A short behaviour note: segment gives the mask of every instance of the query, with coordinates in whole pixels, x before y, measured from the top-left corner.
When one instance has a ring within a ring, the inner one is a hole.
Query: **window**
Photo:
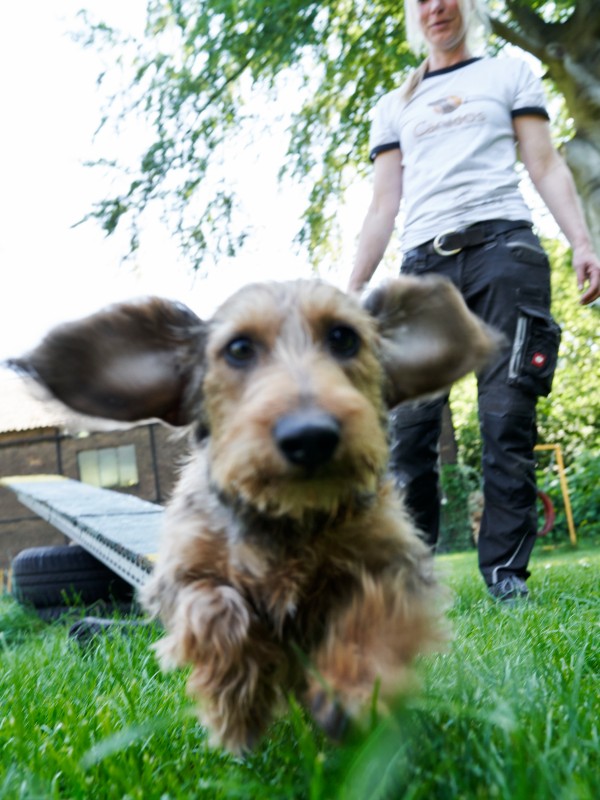
[[[104,448],[79,452],[77,456],[80,476],[81,481],[95,486],[108,488],[113,487],[126,487],[135,485],[139,482],[138,475],[135,447],[134,445],[125,445],[114,448]]]

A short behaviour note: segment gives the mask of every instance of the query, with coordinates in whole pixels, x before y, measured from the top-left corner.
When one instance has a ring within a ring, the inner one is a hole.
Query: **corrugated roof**
[[[81,415],[68,408],[56,400],[52,396],[33,380],[5,367],[0,362],[0,434],[34,430],[45,428],[58,428],[68,433],[120,430],[124,430],[146,424],[151,420],[144,420],[134,423],[120,422]]]
[[[11,370],[0,367],[0,433],[24,431],[43,428],[63,428],[72,422],[72,417],[66,408],[48,396],[34,381],[20,376]]]

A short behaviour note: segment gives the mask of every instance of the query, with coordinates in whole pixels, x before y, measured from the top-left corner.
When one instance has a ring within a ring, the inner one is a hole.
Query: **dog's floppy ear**
[[[27,372],[66,405],[83,414],[123,421],[159,418],[173,425],[184,425],[191,421],[191,402],[199,384],[206,328],[206,324],[184,305],[159,298],[150,298],[145,300],[114,305],[81,320],[63,324],[50,331],[40,345],[23,357],[8,362],[10,367]]]
[[[385,283],[368,294],[363,302],[364,308],[376,319],[381,339],[381,359],[387,379],[386,400],[390,408],[403,401],[440,391],[467,373],[483,366],[503,339],[469,311],[461,295],[449,280],[440,276],[403,276]]]

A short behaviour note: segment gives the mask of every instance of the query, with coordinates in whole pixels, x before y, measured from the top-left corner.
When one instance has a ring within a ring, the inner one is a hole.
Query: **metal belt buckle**
[[[433,241],[433,248],[436,253],[441,256],[451,256],[459,253],[464,248],[460,247],[456,249],[449,250],[445,250],[440,244],[440,240],[444,237],[453,233],[457,233],[457,231],[446,231],[436,235]]]

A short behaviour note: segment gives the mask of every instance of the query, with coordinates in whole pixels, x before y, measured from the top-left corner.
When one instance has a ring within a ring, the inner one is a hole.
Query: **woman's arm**
[[[369,281],[383,257],[393,231],[396,217],[399,210],[402,193],[402,161],[400,151],[396,149],[383,152],[376,157],[374,164],[373,196],[361,230],[354,266],[348,284],[348,291],[359,291]]]
[[[551,139],[549,126],[546,120],[535,116],[523,116],[514,118],[513,123],[519,147],[520,157],[528,172],[535,187],[572,247],[573,253],[573,267],[576,273],[579,289],[582,293],[580,300],[581,304],[588,304],[600,297],[600,262],[594,251],[590,235],[571,173],[563,159],[556,150]]]

